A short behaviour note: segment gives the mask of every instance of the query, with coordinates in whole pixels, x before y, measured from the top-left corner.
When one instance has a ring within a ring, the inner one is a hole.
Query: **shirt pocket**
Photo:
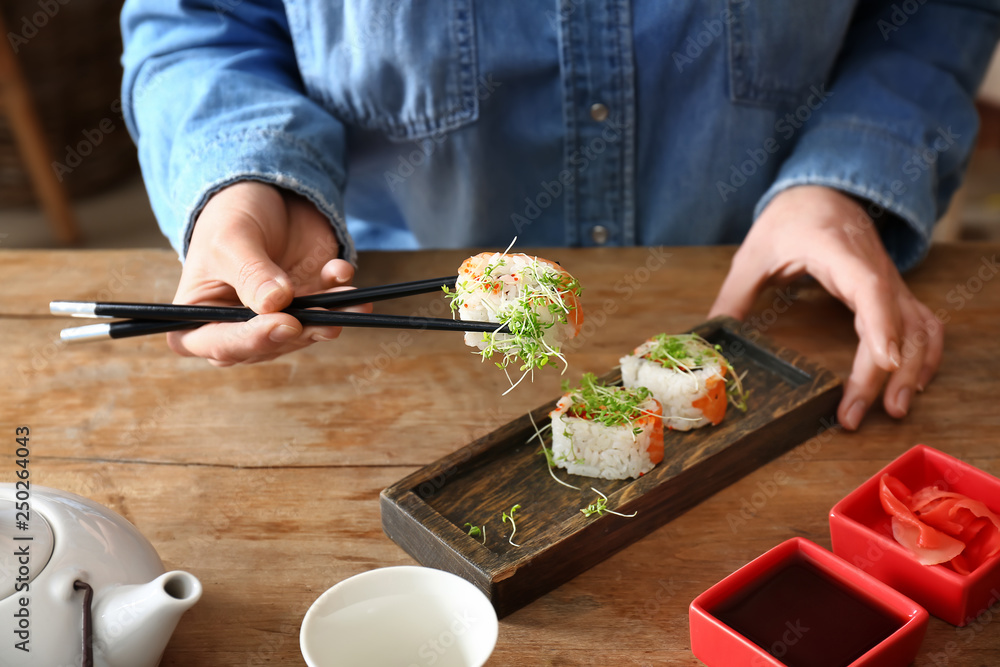
[[[841,49],[854,9],[854,3],[843,0],[727,0],[729,16],[730,95],[734,101],[766,106],[800,105],[812,86],[819,86],[826,82]]]
[[[347,125],[383,132],[389,139],[400,141],[419,139],[458,128],[478,118],[476,41],[472,0],[450,0],[414,3],[407,0],[362,0],[358,1],[286,0],[286,11],[299,65],[307,92]]]

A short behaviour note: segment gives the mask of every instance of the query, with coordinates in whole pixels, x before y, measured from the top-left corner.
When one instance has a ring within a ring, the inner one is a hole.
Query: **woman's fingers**
[[[283,313],[272,313],[258,316],[245,322],[233,323],[208,323],[194,330],[168,333],[168,343],[175,352],[184,356],[194,356],[206,358],[220,365],[228,365],[259,360],[268,355],[279,355],[299,349],[310,343],[311,339],[303,335],[303,327],[293,316]]]
[[[906,302],[904,318],[905,325],[902,340],[900,369],[892,374],[885,388],[884,397],[885,409],[891,416],[901,418],[908,412],[913,395],[922,390],[936,371],[940,363],[943,346],[943,328],[928,308],[916,300],[907,292],[908,301]]]
[[[168,334],[168,343],[173,350],[183,356],[204,357],[218,366],[265,361],[303,348],[313,343],[332,340],[342,334],[342,327],[312,325],[303,327],[297,319],[285,313],[272,313],[258,316],[246,322],[234,323],[210,323],[189,331],[172,332]],[[348,312],[371,313],[373,304],[362,304],[338,310]]]
[[[289,276],[267,255],[266,240],[252,229],[246,229],[242,232],[228,235],[224,243],[219,244],[215,257],[216,261],[215,269],[217,278],[233,287],[240,302],[258,313],[271,313],[286,307],[294,296],[294,286]]]
[[[853,255],[848,251],[840,253],[831,252],[829,263],[821,267],[810,267],[811,272],[818,276],[823,285],[855,312],[855,328],[859,338],[869,349],[873,362],[886,371],[893,372],[900,367],[900,343],[902,323],[900,301],[905,287],[900,279],[887,271],[896,272],[894,267],[874,264],[866,258]]]
[[[849,430],[857,430],[864,416],[877,399],[888,373],[875,363],[871,351],[866,344],[862,342],[857,349],[852,370],[845,386],[843,398],[838,408],[837,415],[838,422],[845,428]]]
[[[916,391],[916,387],[918,375],[923,365],[927,350],[923,347],[917,347],[911,355],[903,355],[899,368],[891,374],[884,390],[883,404],[887,413],[891,416],[897,418],[902,418],[908,413],[913,395]]]
[[[321,279],[328,288],[350,284],[353,279],[355,271],[353,265],[342,259],[332,259],[323,266],[320,273]]]
[[[742,320],[749,314],[759,293],[777,269],[771,266],[771,258],[767,250],[755,243],[756,237],[752,230],[750,235],[734,256],[730,269],[709,312],[709,318],[725,315]]]
[[[927,307],[923,328],[927,333],[929,340],[923,365],[918,375],[915,387],[918,392],[923,392],[933,378],[941,364],[944,345],[944,325],[940,323]]]

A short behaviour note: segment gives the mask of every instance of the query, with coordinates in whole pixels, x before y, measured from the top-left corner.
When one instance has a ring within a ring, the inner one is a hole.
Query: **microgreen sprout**
[[[716,362],[726,370],[726,391],[729,402],[742,412],[746,412],[749,392],[744,390],[742,382],[746,375],[746,371],[742,374],[737,374],[731,363],[724,355],[721,345],[713,345],[697,334],[670,335],[661,334],[653,338],[654,344],[644,357],[660,364],[666,368],[675,369],[690,376],[695,382],[697,387],[698,380],[693,371],[701,369],[707,360]]]
[[[553,468],[555,467],[554,456],[550,448],[546,447],[542,431],[546,428],[551,429],[551,422],[540,430],[533,418],[533,415],[529,412],[529,418],[535,430],[535,434],[529,438],[526,444],[536,437],[538,438],[541,446],[541,451],[545,457],[549,474],[556,482],[571,489],[579,491],[579,487],[574,486],[558,478],[555,474]]]
[[[485,533],[485,524],[481,528],[470,523],[466,522],[463,526],[468,528],[467,534],[474,538],[481,537],[483,545],[485,545],[486,538]]]
[[[751,391],[744,390],[742,381],[746,376],[748,371],[745,370],[742,374],[737,374],[730,361],[723,354],[721,345],[716,344],[714,348],[719,355],[720,360],[727,370],[730,379],[727,379],[726,390],[728,400],[731,404],[742,412],[746,412],[748,408],[747,400]]]
[[[609,427],[615,426],[632,425],[634,421],[646,415],[660,416],[641,407],[651,396],[650,391],[644,387],[629,388],[601,385],[594,373],[585,373],[581,379],[580,387],[570,392],[568,383],[563,382],[563,390],[569,392],[573,402],[567,412],[567,416],[576,417],[598,422]],[[642,428],[633,428],[633,435],[641,432]]]
[[[509,512],[502,513],[502,522],[505,523],[509,521],[512,527],[512,531],[509,537],[509,543],[513,546],[518,547],[522,546],[513,541],[513,538],[516,532],[516,527],[514,517],[515,512],[521,508],[521,505],[515,504]]]
[[[608,509],[607,508],[608,497],[595,488],[590,488],[601,497],[593,503],[592,503],[585,508],[580,510],[586,518],[596,514],[600,517],[605,513],[613,514],[621,517],[630,518],[636,516],[637,512],[629,514],[624,514]]]

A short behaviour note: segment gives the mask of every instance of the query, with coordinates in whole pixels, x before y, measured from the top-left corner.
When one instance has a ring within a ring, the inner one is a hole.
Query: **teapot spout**
[[[120,586],[104,593],[94,604],[93,625],[95,656],[100,653],[109,667],[153,667],[158,664],[165,648],[182,614],[199,600],[203,588],[196,577],[184,571],[171,571],[146,584]]]

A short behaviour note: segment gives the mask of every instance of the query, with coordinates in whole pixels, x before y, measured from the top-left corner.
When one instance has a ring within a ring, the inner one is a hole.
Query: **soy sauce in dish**
[[[862,599],[803,558],[797,557],[753,588],[725,602],[711,613],[789,667],[846,667],[901,627],[904,622]]]

